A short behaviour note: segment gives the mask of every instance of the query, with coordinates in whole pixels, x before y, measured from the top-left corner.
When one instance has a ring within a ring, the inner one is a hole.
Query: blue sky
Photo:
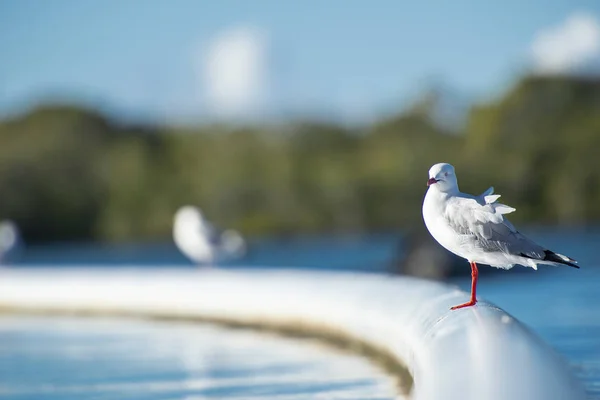
[[[490,2],[474,1],[443,1],[401,2],[397,0],[346,1],[338,0],[269,1],[117,0],[0,0],[0,115],[17,112],[49,96],[57,96],[108,105],[126,117],[155,120],[200,121],[217,116],[278,116],[299,113],[322,113],[349,119],[366,119],[402,106],[428,85],[440,83],[472,98],[501,92],[523,73],[532,69],[536,56],[542,60],[554,54],[564,54],[562,60],[571,60],[579,53],[583,59],[600,54],[600,44],[586,38],[595,35],[594,21],[600,20],[600,1],[543,0]],[[543,32],[561,28],[572,15],[584,16],[593,22],[561,41]],[[554,49],[554,41],[569,48],[576,37],[583,37],[583,44],[575,49]],[[571,67],[559,58],[552,64],[555,71],[567,70]],[[537,54],[531,48],[541,36],[551,43],[541,43]]]

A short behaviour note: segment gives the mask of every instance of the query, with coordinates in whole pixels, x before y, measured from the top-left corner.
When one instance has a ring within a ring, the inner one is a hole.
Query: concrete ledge
[[[453,311],[449,307],[465,300],[467,295],[451,286],[405,277],[389,277],[380,275],[290,271],[151,270],[77,269],[35,269],[28,270],[1,270],[0,275],[0,307],[6,312],[71,313],[123,315],[167,319],[180,319],[224,324],[229,326],[268,330],[292,336],[309,336],[364,354],[379,363],[398,379],[401,390],[414,399],[502,399],[523,400],[584,399],[584,392],[559,356],[519,322],[497,307],[481,301],[476,307]]]

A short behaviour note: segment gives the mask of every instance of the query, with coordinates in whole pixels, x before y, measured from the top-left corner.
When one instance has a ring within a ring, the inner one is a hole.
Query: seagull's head
[[[427,182],[427,186],[434,187],[438,190],[442,192],[448,192],[457,190],[458,186],[457,180],[454,168],[451,164],[445,163],[439,163],[432,166],[429,171],[429,178]]]

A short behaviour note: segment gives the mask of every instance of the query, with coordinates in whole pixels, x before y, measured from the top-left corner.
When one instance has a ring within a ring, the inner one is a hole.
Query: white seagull
[[[173,228],[173,238],[178,248],[192,261],[199,264],[208,264],[226,258],[238,258],[243,256],[246,251],[246,244],[242,236],[236,230],[227,230],[219,235],[217,231],[204,217],[200,209],[193,206],[187,205],[180,208],[175,214]]]
[[[432,166],[429,171],[428,188],[423,204],[422,213],[427,228],[436,241],[449,251],[469,261],[472,270],[471,301],[450,308],[455,309],[476,305],[476,290],[478,272],[477,263],[485,264],[498,268],[509,269],[518,264],[536,269],[538,264],[556,265],[567,265],[579,269],[576,261],[569,257],[553,252],[534,242],[522,234],[503,216],[516,210],[513,208],[496,202],[500,195],[493,195],[493,186],[478,197],[460,192],[454,167],[447,163],[439,163]]]

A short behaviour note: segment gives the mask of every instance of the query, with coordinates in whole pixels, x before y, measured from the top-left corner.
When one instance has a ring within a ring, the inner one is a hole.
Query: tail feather
[[[481,197],[485,197],[493,194],[494,192],[494,186],[490,187],[485,191],[481,194]]]
[[[549,261],[567,265],[576,268],[580,268],[576,263],[578,262],[577,261],[569,257],[553,252],[549,250],[545,250],[544,252],[545,254],[544,261]]]

